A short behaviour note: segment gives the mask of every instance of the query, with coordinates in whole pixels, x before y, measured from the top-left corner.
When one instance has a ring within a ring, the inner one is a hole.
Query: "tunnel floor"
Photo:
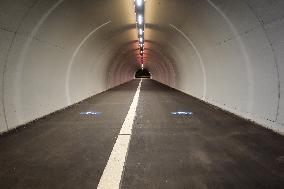
[[[144,79],[142,83],[138,106],[136,112],[130,144],[122,178],[120,184],[120,188],[132,189],[159,188],[243,188],[284,188],[284,137],[271,131],[204,103],[188,95],[149,79]],[[19,128],[4,134],[0,138],[0,188],[38,188],[93,188],[97,187],[121,127],[123,123],[140,80],[134,80],[127,83],[92,97],[80,103]],[[101,112],[96,115],[90,114],[80,114],[84,112]]]

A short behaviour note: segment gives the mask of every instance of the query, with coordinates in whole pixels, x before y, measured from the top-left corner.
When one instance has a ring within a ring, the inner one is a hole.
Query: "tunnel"
[[[0,62],[1,66],[0,89],[0,184],[6,188],[206,188],[282,188],[284,183],[284,0],[278,0],[47,0],[0,0]],[[112,163],[117,151],[125,153],[120,166]],[[102,158],[92,159],[98,155],[91,150],[96,148]],[[140,21],[144,23],[140,33],[138,26]],[[217,146],[227,142],[227,146],[223,148]],[[116,145],[127,146],[116,150]],[[197,145],[191,148],[189,143],[193,143]],[[160,160],[151,161],[154,156]],[[113,129],[107,129],[102,123]],[[120,172],[116,176],[113,172]]]

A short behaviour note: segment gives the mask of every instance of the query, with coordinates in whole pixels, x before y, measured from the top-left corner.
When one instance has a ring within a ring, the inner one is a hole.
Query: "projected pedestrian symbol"
[[[101,112],[87,111],[89,112],[80,112],[80,115],[100,115],[103,113]]]
[[[193,115],[193,112],[186,112],[181,111],[177,112],[171,112],[172,115]]]

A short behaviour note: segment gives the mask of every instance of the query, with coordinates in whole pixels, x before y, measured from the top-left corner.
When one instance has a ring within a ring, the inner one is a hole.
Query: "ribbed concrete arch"
[[[141,66],[139,61],[140,59],[139,50],[137,47],[137,40],[131,41],[124,44],[122,46],[117,52],[111,61],[111,65],[109,67],[108,74],[108,86],[114,86],[124,81],[122,81],[116,78],[122,75],[128,78],[133,78],[134,74]],[[169,57],[158,50],[162,48],[157,44],[155,42],[146,40],[145,43],[145,51],[144,58],[145,62],[144,64],[145,68],[149,68],[149,70],[153,70],[153,69],[157,64],[163,66],[160,69],[162,74],[159,76],[156,74],[152,75],[159,81],[171,86],[174,86],[175,79],[175,75],[173,65],[173,63],[169,61]],[[131,68],[130,76],[123,72],[124,71],[122,68],[122,72],[118,71],[122,67]],[[163,76],[168,79],[157,79]],[[109,83],[112,81],[116,82],[118,83]],[[152,48],[150,50],[148,46]]]
[[[170,86],[173,86],[175,82],[175,72],[173,69],[172,65],[173,63],[169,61],[169,58],[160,52],[155,50],[155,48],[150,48],[152,49],[145,48],[145,53],[146,59],[145,68],[149,69],[150,72],[153,72],[152,77],[154,79],[160,82]],[[159,72],[156,71],[160,70],[159,71]]]
[[[152,78],[212,104],[277,131],[284,131],[284,46],[284,12],[284,2],[280,0],[260,0],[256,1],[248,0],[237,1],[233,0],[162,0],[147,0],[145,10],[145,67],[151,72]],[[32,0],[16,1],[0,0],[0,42],[1,85],[0,132],[3,132],[68,106],[103,91],[132,79],[135,73],[140,66],[133,0],[48,0]]]

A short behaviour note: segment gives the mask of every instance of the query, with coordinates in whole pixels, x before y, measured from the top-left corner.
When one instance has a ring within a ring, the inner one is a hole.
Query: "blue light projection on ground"
[[[101,112],[97,112],[89,111],[87,112],[80,112],[80,115],[100,115],[103,113]]]
[[[193,112],[184,112],[178,111],[180,112],[171,112],[172,115],[193,115]]]

